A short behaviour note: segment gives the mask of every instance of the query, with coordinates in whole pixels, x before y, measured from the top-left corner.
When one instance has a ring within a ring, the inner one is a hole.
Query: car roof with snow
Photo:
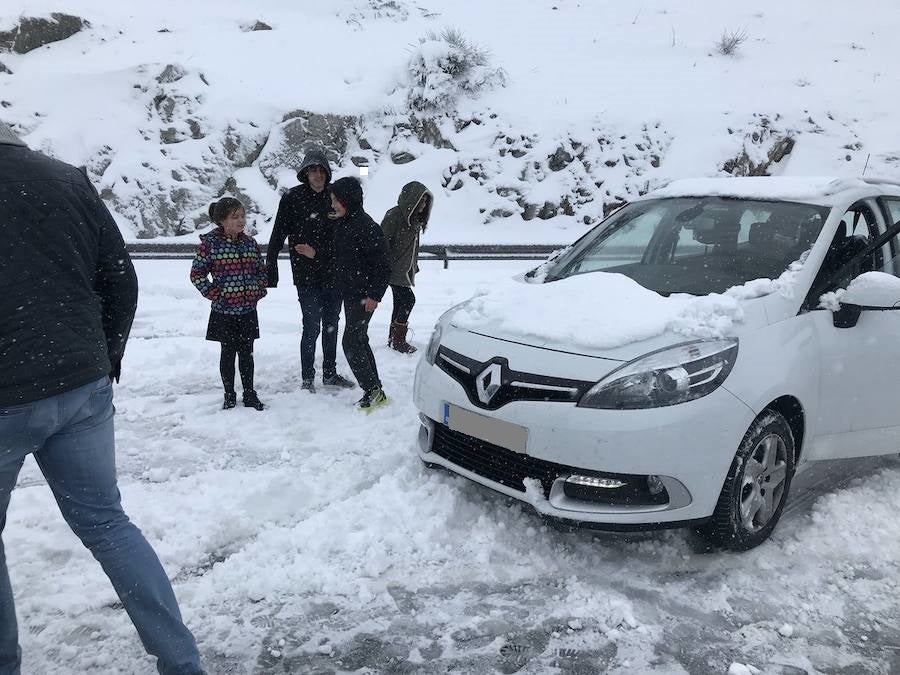
[[[748,199],[787,201],[831,206],[851,200],[880,194],[900,196],[900,183],[880,178],[796,177],[744,177],[698,178],[676,180],[645,195],[641,199],[714,196]]]

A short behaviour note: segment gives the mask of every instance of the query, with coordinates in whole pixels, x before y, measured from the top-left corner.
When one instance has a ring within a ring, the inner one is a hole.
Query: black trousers
[[[235,372],[235,358],[237,357],[242,386],[244,391],[252,391],[254,387],[253,339],[243,341],[229,341],[221,343],[220,372],[225,391],[234,392]]]
[[[393,308],[391,320],[394,323],[407,323],[412,310],[415,304],[416,300],[415,296],[411,287],[395,285],[391,284],[393,299]]]
[[[344,297],[345,327],[342,342],[343,351],[353,374],[361,387],[367,392],[381,386],[374,355],[369,344],[368,329],[373,313],[364,311],[364,298],[348,298]]]

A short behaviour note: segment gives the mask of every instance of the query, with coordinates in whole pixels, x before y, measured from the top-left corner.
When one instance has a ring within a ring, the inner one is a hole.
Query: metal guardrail
[[[420,246],[420,260],[434,259],[442,261],[446,270],[451,260],[541,260],[565,245],[521,244],[439,244]],[[192,243],[148,242],[133,242],[126,245],[132,259],[188,259],[193,257],[196,251],[197,245]],[[287,247],[278,254],[281,259],[287,257]],[[267,247],[262,246],[264,254]]]

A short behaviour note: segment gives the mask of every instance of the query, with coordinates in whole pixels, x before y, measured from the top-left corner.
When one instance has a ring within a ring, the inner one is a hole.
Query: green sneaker
[[[389,400],[380,387],[377,387],[372,390],[364,394],[362,398],[358,401],[357,406],[360,410],[368,413],[385,406],[389,403]]]

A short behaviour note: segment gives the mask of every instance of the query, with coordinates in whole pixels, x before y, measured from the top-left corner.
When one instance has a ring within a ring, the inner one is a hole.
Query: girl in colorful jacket
[[[253,341],[260,336],[256,304],[266,294],[267,272],[259,246],[253,238],[245,234],[246,215],[242,202],[230,197],[225,197],[209,206],[209,217],[219,227],[200,237],[201,241],[192,264],[190,279],[203,296],[212,301],[206,339],[221,342],[220,372],[224,387],[224,410],[236,406],[235,377],[235,358],[237,357],[242,386],[244,406],[260,410],[265,409],[254,389]]]

